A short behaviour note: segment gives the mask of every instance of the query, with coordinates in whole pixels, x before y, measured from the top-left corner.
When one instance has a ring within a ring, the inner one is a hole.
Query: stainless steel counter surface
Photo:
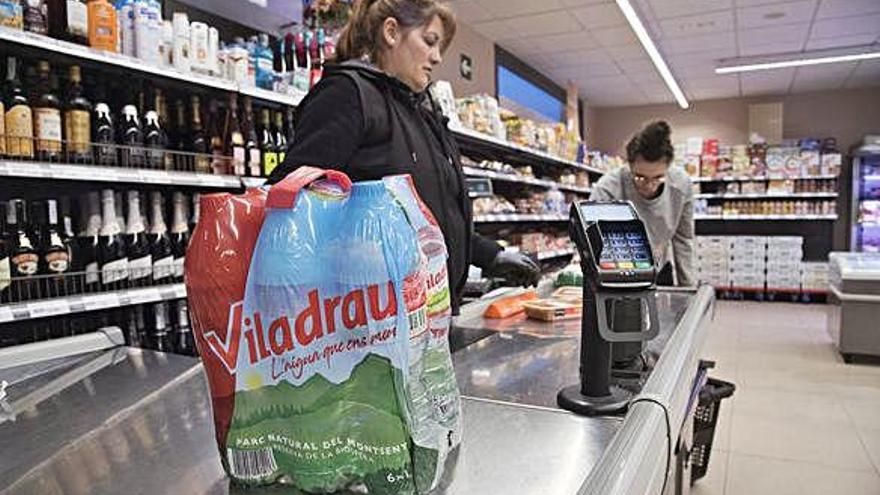
[[[466,308],[456,322],[456,332],[481,332],[489,330],[491,334],[452,355],[455,369],[462,395],[516,403],[556,408],[556,393],[564,387],[578,383],[580,336],[580,319],[550,323],[531,320],[522,315],[501,320],[486,319],[481,316],[483,308],[475,307],[469,312]],[[658,358],[694,296],[692,292],[660,290],[656,296],[660,321],[660,334],[646,345],[646,349],[650,355]]]
[[[230,485],[221,468],[215,445],[208,393],[200,363],[190,358],[123,348],[76,357],[65,366],[11,385],[7,403],[16,413],[0,422],[0,495],[65,494],[163,494],[292,493],[288,487],[247,491]],[[463,399],[465,441],[438,494],[500,494],[575,493],[605,449],[619,425],[619,420],[583,418],[559,411],[510,405],[475,399]],[[54,392],[35,402],[29,399],[48,386]],[[17,410],[23,400],[28,401],[27,410]]]

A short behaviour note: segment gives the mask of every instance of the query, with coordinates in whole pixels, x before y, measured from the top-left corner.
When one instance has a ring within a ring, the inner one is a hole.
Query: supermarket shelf
[[[474,223],[504,223],[527,222],[567,222],[569,217],[549,214],[491,214],[489,215],[478,215],[474,216]]]
[[[120,54],[96,50],[86,46],[55,39],[44,35],[4,27],[0,27],[0,40],[32,48],[113,66],[141,73],[180,81],[208,88],[227,91],[238,92],[258,98],[265,101],[288,105],[297,105],[301,100],[303,95],[288,95],[265,90],[259,88],[241,87],[234,82],[210,76],[179,72],[172,68],[152,66],[139,59]]]
[[[144,304],[168,300],[180,299],[186,297],[186,290],[183,283],[162,286],[133,289],[102,293],[81,295],[11,304],[0,305],[0,323],[25,320],[114,308],[124,306]]]
[[[575,248],[565,248],[563,249],[554,250],[539,252],[537,255],[537,259],[540,261],[573,255],[575,252]]]
[[[236,189],[242,187],[242,181],[238,176],[224,175],[218,175],[180,171],[110,167],[90,165],[77,165],[40,162],[27,162],[0,160],[0,176],[7,177],[86,181],[186,186],[194,186],[206,188]]]
[[[569,167],[600,175],[605,173],[601,170],[575,161],[569,160],[538,150],[533,149],[473,130],[457,126],[453,126],[449,128],[453,135],[465,144],[490,148],[497,152],[506,153],[517,155],[525,159],[529,159],[553,165]]]
[[[833,214],[829,215],[814,214],[810,215],[725,215],[713,215],[697,214],[693,217],[697,220],[721,220],[725,221],[732,220],[742,221],[757,220],[792,220],[803,221],[826,220],[837,220],[838,216]]]
[[[463,170],[466,176],[471,177],[475,177],[488,178],[496,180],[533,185],[548,188],[557,188],[563,191],[568,191],[585,194],[589,194],[591,190],[587,187],[582,187],[571,185],[561,184],[550,180],[536,179],[538,178],[520,176],[513,174],[503,173],[471,167],[463,166]]]
[[[828,192],[818,192],[816,193],[758,193],[736,194],[708,193],[696,194],[694,198],[719,199],[771,199],[778,198],[783,199],[790,198],[794,199],[799,198],[834,198],[838,197],[838,193]]]
[[[801,176],[783,177],[725,177],[721,178],[707,177],[691,177],[691,182],[728,182],[759,181],[782,180],[790,179],[797,180],[809,180],[814,179],[825,180],[836,179],[840,177],[837,175],[818,175],[814,176],[806,175]]]

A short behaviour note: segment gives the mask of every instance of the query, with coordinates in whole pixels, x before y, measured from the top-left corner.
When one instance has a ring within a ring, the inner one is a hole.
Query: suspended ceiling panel
[[[781,95],[801,92],[875,86],[880,86],[880,60],[731,75],[715,75],[714,69],[722,59],[795,53],[808,50],[833,49],[877,44],[880,50],[880,0],[632,0],[645,25],[689,99],[697,100],[760,95]],[[451,0],[460,20],[525,61],[561,85],[571,80],[594,106],[612,106],[675,102],[613,0]]]

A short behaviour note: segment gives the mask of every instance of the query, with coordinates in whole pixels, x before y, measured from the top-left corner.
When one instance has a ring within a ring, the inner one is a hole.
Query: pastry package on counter
[[[265,217],[254,246],[242,298],[232,291],[198,290],[218,286],[221,282],[205,283],[213,274],[195,269],[203,262],[193,263],[187,281],[203,304],[193,308],[194,313],[217,314],[225,310],[229,317],[208,321],[198,329],[202,358],[223,363],[223,370],[206,367],[209,374],[218,373],[226,385],[231,378],[234,389],[230,421],[222,434],[219,421],[217,436],[224,467],[234,481],[249,485],[287,484],[307,493],[327,493],[356,487],[371,494],[423,494],[436,487],[449,452],[461,442],[460,401],[446,338],[449,324],[449,284],[445,268],[446,248],[437,225],[414,191],[408,176],[354,184],[342,173],[302,167],[271,188],[266,199]],[[230,243],[222,250],[242,262],[247,250]],[[213,325],[225,324],[226,338],[221,342]]]

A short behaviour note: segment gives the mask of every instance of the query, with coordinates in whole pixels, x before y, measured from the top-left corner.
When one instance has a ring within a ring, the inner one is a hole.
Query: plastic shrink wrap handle
[[[347,194],[351,191],[352,183],[348,176],[341,172],[333,170],[327,170],[306,166],[298,168],[272,187],[269,193],[267,206],[271,208],[293,208],[298,194],[301,189],[323,178],[337,185]]]
[[[234,335],[236,326],[231,323],[240,316],[251,257],[264,220],[267,194],[264,189],[253,188],[240,195],[225,193],[202,195],[200,201],[200,221],[194,230],[185,261],[185,279],[196,343],[205,368],[211,393],[217,442],[221,452],[225,450],[226,439],[231,420],[234,400],[236,362],[240,336]]]

